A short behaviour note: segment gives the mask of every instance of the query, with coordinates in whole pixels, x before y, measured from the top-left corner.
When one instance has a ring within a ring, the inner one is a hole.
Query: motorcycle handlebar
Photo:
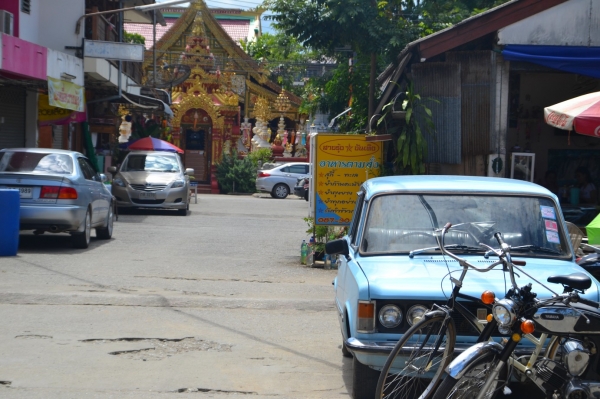
[[[578,296],[578,298],[577,302],[590,306],[596,308],[600,308],[600,303],[590,300],[583,298],[582,298]]]

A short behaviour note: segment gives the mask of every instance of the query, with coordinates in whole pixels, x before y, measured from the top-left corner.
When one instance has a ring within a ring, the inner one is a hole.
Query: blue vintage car
[[[446,236],[445,245],[451,245],[452,252],[476,265],[486,266],[497,260],[487,256],[480,242],[497,248],[493,233],[501,232],[506,242],[513,247],[513,257],[526,262],[524,269],[530,277],[520,274],[517,283],[523,285],[530,281],[539,297],[548,297],[552,293],[540,285],[551,275],[581,272],[588,274],[574,262],[574,253],[559,204],[555,195],[541,186],[524,181],[498,178],[458,176],[396,176],[370,179],[361,186],[347,237],[328,243],[328,252],[338,254],[338,273],[334,281],[335,298],[342,338],[342,351],[345,356],[353,356],[353,399],[373,398],[379,373],[389,353],[402,334],[434,303],[444,304],[452,289],[450,276],[458,277],[459,266],[457,262],[440,254],[435,236],[448,221],[454,225]],[[484,290],[493,290],[501,299],[510,285],[507,275],[500,267],[486,273],[468,272],[461,292],[478,298]],[[455,355],[473,344],[478,334],[460,315],[456,315],[457,337]],[[488,310],[474,301],[464,305],[484,322]],[[600,300],[598,282],[592,278],[594,283],[584,296],[595,301]],[[516,246],[526,246],[517,251]]]

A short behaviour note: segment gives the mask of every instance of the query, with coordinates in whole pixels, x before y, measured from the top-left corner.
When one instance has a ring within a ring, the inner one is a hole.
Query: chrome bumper
[[[398,341],[388,341],[378,342],[372,341],[364,342],[352,337],[344,341],[346,346],[351,353],[356,353],[364,355],[383,355],[388,356]],[[477,344],[474,342],[472,343],[455,343],[454,355],[458,355]],[[520,348],[513,353],[518,356],[527,355],[531,354],[534,348],[528,348]],[[414,349],[414,347],[406,346],[399,353],[409,355]]]
[[[179,209],[186,209],[188,204],[188,196],[189,194],[185,187],[173,189],[156,191],[154,200],[142,200],[138,198],[140,191],[132,189],[128,187],[122,187],[113,185],[112,192],[116,199],[116,205],[119,207],[128,208],[132,207],[139,208]],[[180,200],[177,202],[173,201]]]
[[[20,230],[33,230],[38,229],[62,231],[74,231],[79,228],[85,217],[87,208],[75,205],[66,205],[62,206],[53,204],[46,206],[21,204],[20,209]]]

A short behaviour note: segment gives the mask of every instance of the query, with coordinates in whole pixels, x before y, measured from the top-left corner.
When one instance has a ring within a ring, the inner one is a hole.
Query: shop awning
[[[505,60],[514,61],[524,61],[541,65],[551,68],[592,77],[600,78],[600,68],[597,67],[600,63],[600,47],[562,46],[513,45],[506,45],[502,53]]]

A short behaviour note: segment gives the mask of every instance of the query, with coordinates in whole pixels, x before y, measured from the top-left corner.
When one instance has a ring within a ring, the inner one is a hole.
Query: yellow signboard
[[[49,104],[53,106],[72,110],[82,112],[84,111],[84,92],[83,87],[70,82],[65,81],[48,77],[48,86]]]
[[[315,225],[349,225],[351,220],[356,200],[356,195],[361,184],[370,178],[379,176],[382,159],[382,142],[366,142],[366,135],[317,134],[314,148],[315,153],[313,171],[315,197]]]

